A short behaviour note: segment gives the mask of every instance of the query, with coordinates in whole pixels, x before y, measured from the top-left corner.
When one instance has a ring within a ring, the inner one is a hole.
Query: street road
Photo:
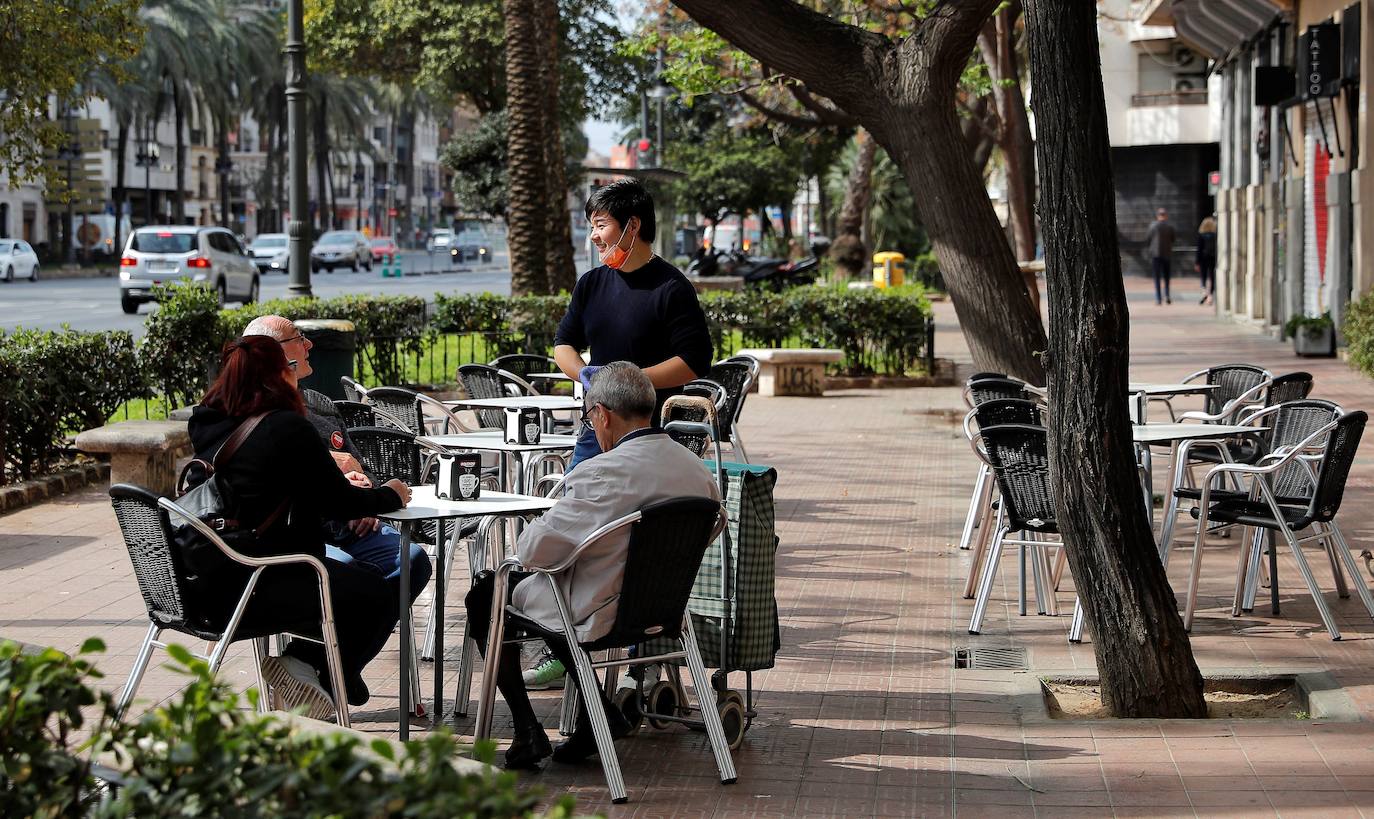
[[[0,286],[0,328],[58,329],[65,323],[78,330],[129,329],[137,339],[143,334],[146,317],[157,309],[155,304],[142,305],[138,315],[124,315],[119,306],[118,280],[112,277],[87,279],[40,279],[36,284],[22,279]],[[444,269],[444,254],[432,256],[423,251],[407,251],[402,254],[405,277],[382,278],[380,265],[374,265],[372,272],[339,270],[329,273],[320,272],[311,277],[314,295],[326,297],[348,294],[412,294],[431,299],[436,292],[451,294],[489,291],[502,295],[510,293],[508,258],[503,241],[494,249],[494,260],[489,263],[467,263],[457,272],[436,272]],[[288,297],[286,275],[270,274],[261,277],[261,299]],[[586,259],[579,256],[578,265],[583,265]]]

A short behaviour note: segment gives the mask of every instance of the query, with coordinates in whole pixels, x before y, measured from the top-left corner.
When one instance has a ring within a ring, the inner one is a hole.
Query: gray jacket
[[[667,435],[659,432],[636,434],[605,453],[579,464],[566,478],[563,498],[524,530],[517,544],[517,556],[525,565],[552,566],[567,557],[589,535],[599,527],[657,501],[686,496],[720,498],[716,483],[699,458]],[[574,567],[557,578],[568,601],[578,642],[589,642],[608,634],[615,620],[629,538],[628,530],[608,536],[582,553]],[[514,589],[511,602],[519,611],[551,631],[562,631],[556,603],[543,576],[528,577]]]

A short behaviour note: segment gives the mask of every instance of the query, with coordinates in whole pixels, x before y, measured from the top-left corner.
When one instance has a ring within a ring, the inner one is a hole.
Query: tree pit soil
[[[1208,719],[1306,719],[1308,707],[1305,695],[1292,678],[1237,678],[1233,679],[1210,679],[1205,681],[1204,698],[1208,705]],[[1100,686],[1096,681],[1042,680],[1042,687],[1049,714],[1053,719],[1113,719],[1112,715],[1102,703]]]

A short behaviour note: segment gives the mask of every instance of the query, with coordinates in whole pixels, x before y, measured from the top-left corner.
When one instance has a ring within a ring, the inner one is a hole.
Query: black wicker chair
[[[681,396],[673,396],[666,400],[661,412],[660,424],[672,439],[687,448],[699,457],[707,457],[711,436],[708,432],[681,429],[670,426],[671,422],[678,421],[704,423],[708,428],[715,427],[717,439],[722,437],[719,432],[720,418],[727,401],[725,390],[722,386],[706,380],[698,379],[685,385]]]
[[[347,400],[358,402],[363,402],[368,391],[354,379],[348,376],[340,376],[340,383]]]
[[[398,387],[374,387],[366,393],[365,402],[371,405],[376,413],[376,418],[385,426],[421,435],[425,434],[424,417],[419,405],[418,392]]]
[[[712,703],[714,689],[704,666],[687,612],[687,602],[706,550],[724,528],[725,517],[718,501],[698,497],[663,500],[603,526],[587,538],[564,560],[553,566],[522,566],[514,557],[502,563],[495,581],[494,613],[507,613],[515,628],[538,628],[505,604],[509,573],[515,569],[543,574],[562,614],[562,634],[573,634],[573,624],[568,619],[569,606],[555,578],[575,568],[580,553],[607,536],[630,528],[623,583],[611,632],[595,642],[571,644],[578,690],[591,693],[601,688],[594,669],[626,666],[685,659],[697,697],[707,697],[699,709],[701,719],[688,722],[705,729],[722,784],[733,783],[737,778],[723,721],[728,721],[741,737],[745,718],[739,702],[728,697]],[[600,695],[583,696],[612,802],[621,804],[628,799]],[[475,731],[477,740],[489,737],[496,689],[495,678],[504,641],[507,616],[493,616],[487,642],[488,649]],[[667,654],[645,654],[593,662],[588,652],[641,646],[649,638],[676,640],[682,648]],[[674,719],[687,710],[685,693],[676,685]]]
[[[760,366],[756,359],[746,356],[739,356],[715,363],[704,378],[723,387],[725,391],[725,400],[719,415],[720,435],[722,443],[730,443],[738,460],[744,463],[749,462],[738,424],[746,399],[756,380]]]
[[[480,364],[468,364],[458,367],[458,377],[469,397],[475,399],[507,398],[514,394],[534,394],[532,388],[517,378],[494,367]],[[483,429],[500,429],[504,427],[504,413],[497,409],[477,409],[473,411]]]
[[[148,614],[150,624],[127,681],[117,700],[117,712],[122,714],[133,699],[156,648],[167,648],[161,637],[166,630],[215,643],[210,653],[194,655],[207,662],[212,673],[218,670],[231,643],[252,640],[255,671],[261,696],[259,708],[264,711],[269,703],[268,688],[261,675],[262,638],[278,632],[260,632],[239,626],[262,571],[269,566],[291,565],[312,567],[318,576],[322,613],[321,638],[292,630],[291,636],[324,644],[334,691],[344,691],[327,574],[323,563],[310,555],[286,555],[261,558],[245,556],[228,547],[212,529],[184,512],[171,501],[137,485],[115,484],[108,491]],[[224,553],[227,559],[242,566],[247,579],[238,602],[230,615],[199,604],[205,597],[204,590],[190,584],[180,551],[174,545],[171,516],[191,525]],[[347,706],[334,708],[334,716],[341,726],[349,727]]]
[[[963,520],[963,533],[959,537],[959,550],[973,549],[973,560],[969,564],[969,572],[963,584],[963,598],[970,602],[973,597],[984,556],[987,552],[991,537],[993,510],[997,504],[992,498],[992,470],[978,448],[977,434],[973,427],[995,426],[1004,423],[1026,423],[1039,427],[1043,421],[1043,405],[1032,399],[1004,399],[990,396],[999,391],[994,389],[984,390],[980,389],[974,398],[979,402],[965,417],[965,435],[978,458],[978,475],[973,485],[973,495],[969,500],[969,508]],[[978,530],[977,546],[974,546],[974,529]]]
[[[558,372],[558,366],[553,358],[542,355],[521,353],[501,356],[489,362],[488,366],[499,370],[503,370],[527,381],[531,373],[537,373]]]
[[[963,396],[966,404],[970,407],[974,407],[988,400],[999,398],[1013,398],[1025,400],[1035,400],[1035,396],[1027,387],[1026,383],[1017,379],[1006,377],[990,377],[967,381]]]
[[[375,409],[372,405],[356,401],[346,400],[337,400],[332,402],[346,429],[377,426],[377,419]]]
[[[1297,444],[1277,450],[1254,465],[1222,464],[1209,470],[1193,514],[1198,519],[1185,613],[1185,626],[1191,628],[1195,610],[1204,534],[1237,524],[1280,533],[1289,545],[1323,623],[1334,641],[1342,637],[1301,548],[1306,541],[1325,540],[1328,550],[1334,549],[1333,571],[1344,570],[1357,589],[1369,616],[1374,620],[1374,599],[1341,533],[1332,524],[1342,502],[1346,482],[1369,416],[1364,411],[1349,412],[1322,426]],[[1251,492],[1243,497],[1213,494],[1212,481],[1229,473],[1251,479]],[[1242,547],[1233,614],[1239,614],[1253,550],[1249,545]],[[1283,492],[1302,488],[1305,484],[1311,488],[1310,496],[1304,505],[1286,505]],[[1313,526],[1315,533],[1298,539],[1296,533]],[[1320,459],[1315,471],[1309,469],[1312,461]],[[1320,457],[1309,454],[1320,445]]]
[[[1043,427],[1025,424],[1006,424],[980,428],[979,435],[997,483],[1001,500],[994,534],[982,570],[969,629],[970,634],[979,634],[997,572],[1003,545],[1010,544],[1029,551],[1032,559],[1034,584],[1042,613],[1057,613],[1052,582],[1048,572],[1050,543],[1033,537],[1058,535],[1050,478],[1047,432]],[[1026,614],[1026,582],[1021,574],[1019,596],[1021,613]],[[1014,531],[1023,532],[1023,538],[1012,539],[1007,536]]]

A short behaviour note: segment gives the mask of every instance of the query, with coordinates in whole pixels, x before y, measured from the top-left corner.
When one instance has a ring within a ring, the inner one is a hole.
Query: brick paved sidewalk
[[[1031,676],[1026,672],[955,670],[951,655],[957,646],[1025,647],[1033,672],[1093,669],[1092,647],[1065,643],[1072,591],[1060,592],[1063,617],[1016,617],[1014,560],[1007,560],[981,636],[966,634],[971,604],[960,597],[970,556],[955,549],[976,466],[956,422],[962,413],[958,389],[846,391],[818,399],[753,397],[743,424],[756,460],[776,466],[780,550],[777,569],[783,647],[775,669],[755,675],[760,714],[736,757],[739,784],[720,787],[704,736],[681,729],[648,730],[618,744],[631,803],[610,807],[598,766],[553,766],[526,779],[556,793],[575,793],[582,811],[606,810],[614,816],[1015,816],[1374,815],[1374,627],[1355,600],[1331,600],[1346,639],[1329,641],[1289,559],[1279,562],[1284,615],[1271,618],[1265,605],[1241,619],[1228,616],[1236,539],[1209,546],[1193,643],[1202,667],[1331,671],[1365,719],[1361,722],[1024,723],[1014,695]],[[121,684],[147,623],[108,503],[101,491],[90,491],[0,518],[0,635],[71,649],[93,633],[105,637],[111,651],[101,664],[112,686]],[[1130,281],[1134,334],[1133,378],[1173,380],[1213,362],[1252,361],[1282,371],[1305,369],[1316,375],[1315,395],[1358,408],[1374,408],[1374,385],[1335,360],[1296,360],[1287,346],[1247,328],[1217,322],[1179,287],[1175,305],[1157,308],[1143,281]],[[1374,459],[1367,451],[1356,463],[1340,523],[1355,550],[1373,546]],[[368,671],[374,701],[354,714],[356,728],[395,733],[395,642]],[[939,355],[968,362],[949,304],[937,305]],[[151,702],[175,691],[176,677],[154,667],[146,677],[140,696]],[[223,673],[237,686],[251,684],[245,651],[234,651]],[[448,646],[457,646],[462,624],[456,595],[451,599]],[[553,726],[558,694],[544,693],[535,701]],[[1186,559],[1178,559],[1170,575],[1181,590]],[[498,737],[510,732],[498,710]],[[454,724],[459,733],[472,730],[470,719]],[[1313,567],[1329,587],[1324,562]]]

